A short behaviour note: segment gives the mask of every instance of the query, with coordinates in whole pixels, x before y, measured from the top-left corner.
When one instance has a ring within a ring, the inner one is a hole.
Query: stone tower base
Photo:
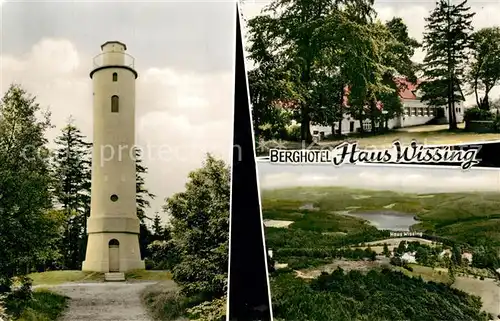
[[[114,271],[119,272],[125,272],[138,269],[145,269],[145,264],[141,257],[138,239],[138,234],[132,233],[119,233],[113,232],[111,233],[93,233],[88,235],[87,249],[86,254],[86,259],[83,263],[82,268],[83,271],[90,271],[107,273],[110,272],[110,266],[114,267]],[[110,262],[110,251],[113,252],[111,256],[114,262]]]

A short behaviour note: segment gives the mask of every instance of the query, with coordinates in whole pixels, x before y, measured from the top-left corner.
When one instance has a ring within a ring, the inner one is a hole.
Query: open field
[[[365,273],[372,269],[383,268],[390,268],[396,271],[399,271],[408,276],[420,277],[427,282],[438,282],[451,285],[453,282],[448,273],[442,269],[423,266],[416,264],[408,264],[414,271],[409,271],[406,269],[398,267],[390,266],[388,258],[380,258],[375,261],[334,260],[334,262],[313,268],[298,270],[297,272],[298,276],[306,279],[317,278],[323,272],[331,273],[339,267],[345,271],[357,270]],[[479,279],[470,278],[470,279],[479,281]]]
[[[354,135],[340,139],[331,139],[322,141],[309,148],[314,149],[319,149],[333,147],[344,141],[358,141],[361,147],[368,148],[373,147],[381,148],[390,147],[393,141],[398,140],[404,144],[408,144],[415,139],[418,143],[431,145],[436,144],[455,144],[475,142],[500,140],[500,134],[496,133],[474,133],[466,132],[461,129],[451,132],[447,130],[447,125],[430,125],[428,126],[420,126],[405,128],[378,135],[366,136],[370,134],[364,136]],[[299,142],[279,141],[267,141],[259,145],[257,152],[259,156],[267,156],[269,148],[290,149],[300,149],[309,147],[309,144],[303,144]],[[464,128],[462,123],[460,127]]]
[[[453,282],[448,273],[443,271],[442,269],[436,269],[429,267],[416,264],[408,264],[414,271],[409,271],[405,269],[397,267],[396,269],[400,271],[409,276],[418,277],[420,276],[424,280],[428,282],[438,282],[446,284],[450,286]]]
[[[483,309],[488,312],[493,314],[495,316],[500,315],[500,286],[498,285],[496,280],[489,278],[483,280],[477,279],[470,277],[456,277],[455,281],[451,287],[482,297],[481,298],[483,305]]]
[[[383,250],[383,244],[387,244],[389,250],[392,251],[403,241],[410,242],[417,242],[431,246],[435,242],[433,242],[429,240],[420,238],[412,237],[403,237],[399,238],[393,238],[385,239],[377,241],[369,242],[365,243],[365,247],[370,246],[372,250],[376,252],[377,254],[381,254]]]

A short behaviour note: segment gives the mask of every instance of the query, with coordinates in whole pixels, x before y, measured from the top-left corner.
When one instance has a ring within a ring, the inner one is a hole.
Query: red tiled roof
[[[418,86],[421,82],[421,80],[418,80],[416,84],[410,82],[403,78],[396,78],[396,83],[400,89],[399,94],[399,96],[403,99],[417,99],[416,92]]]
[[[395,80],[397,85],[399,88],[399,96],[403,99],[413,100],[417,99],[416,92],[418,85],[422,82],[419,79],[416,84],[412,83],[408,81],[404,78],[396,78]],[[286,109],[293,109],[297,107],[297,102],[292,100],[286,101],[277,101],[276,103],[278,107]],[[344,89],[343,106],[348,108],[348,96],[350,91],[347,85]],[[377,103],[377,108],[382,111],[383,105],[379,100]]]

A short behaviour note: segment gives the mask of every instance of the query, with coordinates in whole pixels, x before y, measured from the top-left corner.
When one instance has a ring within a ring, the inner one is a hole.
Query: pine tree
[[[404,240],[400,242],[396,250],[398,254],[402,254],[405,253],[407,246],[406,240],[405,242]]]
[[[467,0],[456,5],[450,3],[450,0],[439,0],[430,16],[425,19],[427,23],[423,47],[427,53],[424,59],[424,81],[420,87],[423,93],[421,100],[427,102],[429,106],[439,107],[448,106],[449,130],[457,129],[456,119],[455,104],[465,99],[460,88],[464,82],[465,70],[465,64],[468,58],[467,51],[471,44],[472,20],[474,13],[470,12],[470,7],[466,6]]]
[[[386,257],[390,257],[390,253],[387,243],[384,243],[383,248],[383,253]]]
[[[135,149],[136,163],[136,195],[137,211],[137,215],[141,222],[141,224],[145,224],[145,219],[149,219],[145,213],[145,209],[150,207],[150,203],[149,199],[154,199],[156,196],[148,191],[145,187],[145,181],[144,174],[147,174],[148,170],[146,166],[143,165],[142,160],[142,155],[140,149]]]
[[[458,266],[461,266],[462,264],[462,252],[460,247],[456,246],[454,246],[452,250],[452,253],[451,257],[452,263]]]
[[[86,240],[86,224],[90,209],[90,198],[91,164],[90,158],[91,150],[91,144],[85,141],[85,137],[73,123],[73,119],[70,118],[66,126],[63,128],[60,136],[56,138],[55,142],[58,146],[54,153],[53,163],[55,180],[54,189],[55,201],[62,207],[67,219],[65,234],[61,241],[61,248],[64,260],[63,265],[69,269],[79,269],[85,254]]]
[[[164,227],[162,226],[162,222],[158,212],[156,212],[154,217],[153,220],[152,231],[154,238],[154,239],[159,240],[163,239],[164,233]]]
[[[136,165],[136,195],[137,215],[140,221],[140,229],[139,240],[141,255],[142,259],[149,256],[148,246],[152,241],[152,232],[148,228],[145,221],[146,219],[150,219],[145,213],[145,209],[150,207],[150,203],[149,199],[154,199],[155,195],[149,192],[145,187],[145,180],[144,176],[147,172],[147,167],[143,165],[142,160],[142,155],[140,149],[135,149]]]

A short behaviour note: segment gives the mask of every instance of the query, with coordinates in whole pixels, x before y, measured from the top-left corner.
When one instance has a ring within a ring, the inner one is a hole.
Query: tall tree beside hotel
[[[250,96],[252,107],[252,116],[254,129],[254,133],[257,143],[261,138],[267,140],[272,139],[280,136],[280,131],[284,131],[291,122],[290,112],[286,109],[282,108],[283,106],[282,102],[293,100],[293,83],[289,81],[287,73],[281,68],[279,64],[274,62],[271,56],[265,56],[270,59],[266,59],[254,69],[248,72]],[[254,38],[254,46],[260,43],[257,38]],[[268,49],[262,48],[263,51]],[[254,36],[259,38],[259,35]]]
[[[343,1],[341,5],[338,1],[326,0],[276,0],[264,9],[263,14],[248,21],[249,33],[251,44],[249,48],[250,58],[259,65],[272,58],[280,63],[282,70],[287,70],[293,89],[294,114],[297,121],[301,126],[301,139],[307,142],[312,142],[310,124],[318,112],[318,108],[325,107],[321,97],[314,94],[323,88],[315,87],[318,82],[315,78],[318,74],[321,78],[333,76],[332,72],[327,70],[317,70],[317,63],[322,57],[325,45],[329,45],[333,42],[324,40],[328,38],[342,39],[339,43],[351,40],[352,33],[347,36],[346,30],[340,30],[330,37],[325,27],[325,21],[331,17],[331,13],[341,10],[351,16],[351,23],[361,23],[370,19],[374,13],[372,0],[350,1]],[[268,50],[262,50],[264,43]],[[336,48],[331,48],[332,53]],[[254,41],[259,38],[259,42]],[[344,34],[343,38],[340,33]]]
[[[468,50],[471,44],[472,20],[473,14],[467,4],[467,0],[457,4],[453,4],[448,0],[439,0],[435,8],[426,19],[427,24],[425,28],[423,47],[426,51],[423,66],[425,80],[420,87],[423,93],[421,100],[432,106],[439,107],[448,106],[449,130],[457,129],[455,105],[465,99],[461,89],[464,84],[465,66],[468,59]]]
[[[387,126],[388,120],[398,116],[403,112],[403,106],[400,95],[400,91],[406,89],[409,83],[417,83],[416,72],[419,66],[414,62],[411,59],[415,52],[421,45],[416,39],[409,37],[408,28],[401,18],[395,17],[385,23],[389,35],[385,41],[387,49],[385,53],[384,63],[389,67],[383,75],[382,81],[386,86],[390,87],[393,91],[386,93],[379,94],[379,100],[383,105],[383,109],[386,113],[382,118]]]
[[[500,85],[500,27],[488,27],[476,31],[472,36],[471,61],[467,76],[470,89],[475,97],[477,106],[484,110],[489,110],[492,106],[494,102],[490,103],[490,96],[491,91],[495,86]],[[484,92],[481,98],[480,91]]]
[[[51,175],[45,131],[50,125],[49,114],[43,112],[36,100],[19,85],[11,85],[0,102],[0,279],[0,293],[10,291],[12,276],[25,274],[28,268],[37,262],[41,262],[50,259],[54,245],[54,238],[58,236],[57,221],[50,211],[52,207],[51,182]],[[37,117],[42,112],[42,118]]]

